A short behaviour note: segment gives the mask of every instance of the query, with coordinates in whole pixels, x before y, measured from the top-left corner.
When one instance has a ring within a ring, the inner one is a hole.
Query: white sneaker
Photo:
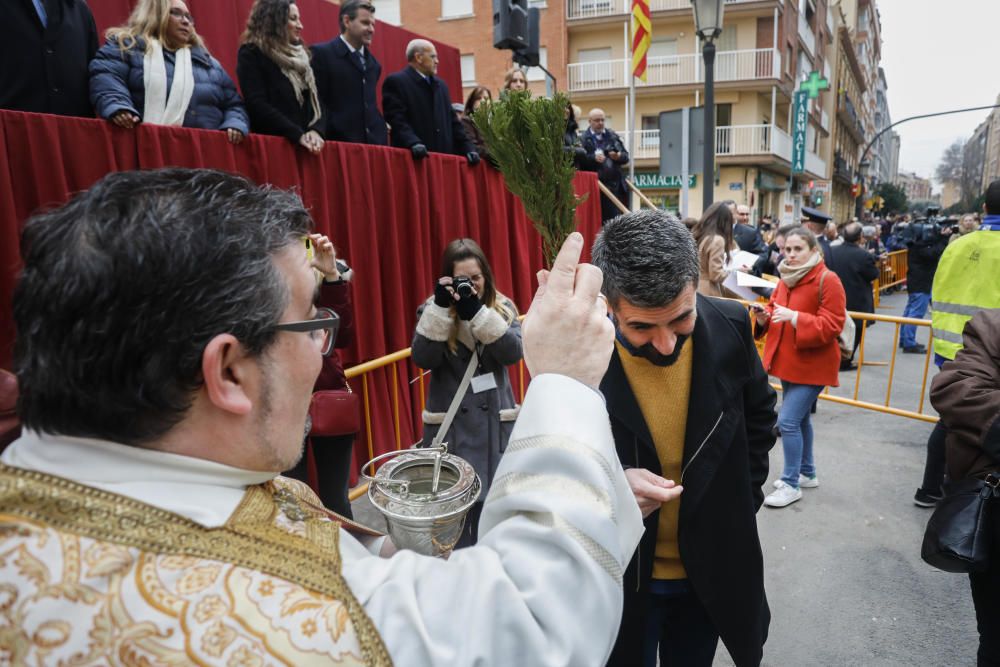
[[[783,483],[782,486],[767,496],[764,500],[765,505],[778,508],[786,506],[801,499],[802,497],[802,491]]]
[[[820,485],[817,477],[813,477],[811,478],[800,474],[799,480],[800,484],[800,488],[816,488]],[[773,482],[773,486],[775,489],[779,489],[787,485],[779,478]]]

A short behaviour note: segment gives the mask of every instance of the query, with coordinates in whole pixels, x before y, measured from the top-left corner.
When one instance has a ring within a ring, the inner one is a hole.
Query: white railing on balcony
[[[716,53],[715,80],[719,82],[779,78],[781,69],[780,54],[773,49],[752,49]],[[683,54],[674,56],[649,57],[647,61],[647,82],[636,81],[637,86],[687,85],[701,83],[704,77],[701,54]],[[628,85],[629,61],[622,59],[581,63],[568,64],[569,91],[599,90],[610,88],[622,88]]]
[[[808,50],[810,55],[815,55],[816,51],[815,38],[813,31],[808,24],[803,14],[799,12],[798,19],[798,32]]]
[[[821,110],[821,126],[825,131],[830,131],[830,121],[829,116],[826,110]]]
[[[780,128],[767,124],[753,125],[725,126],[716,128],[716,156],[721,157],[731,157],[765,155],[772,155],[790,161],[792,150],[792,142],[790,136]],[[624,131],[621,137],[632,159],[659,159],[659,130],[643,130],[635,132],[635,148],[631,147],[630,137]],[[807,152],[805,166],[807,171],[820,178],[826,178],[826,163],[813,152]]]
[[[567,0],[567,19],[582,19],[627,14],[631,6],[631,0]],[[691,10],[691,0],[650,0],[650,11],[655,12],[677,10]],[[725,4],[729,5],[760,1],[758,0],[725,0]]]

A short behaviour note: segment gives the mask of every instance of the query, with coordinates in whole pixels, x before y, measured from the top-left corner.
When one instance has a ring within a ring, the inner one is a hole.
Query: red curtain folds
[[[311,211],[318,231],[328,234],[355,271],[356,341],[343,355],[347,366],[410,346],[417,306],[430,296],[444,246],[455,237],[474,237],[484,248],[494,270],[497,287],[523,311],[528,306],[536,284],[534,273],[543,266],[540,241],[519,200],[507,191],[502,176],[484,163],[470,168],[462,157],[437,155],[416,163],[405,150],[331,142],[316,157],[296,148],[282,138],[252,135],[240,146],[229,145],[222,132],[140,125],[135,131],[122,130],[102,121],[0,110],[0,366],[10,368],[13,339],[11,297],[19,266],[18,239],[22,222],[34,212],[61,204],[111,171],[168,166],[215,168],[240,173],[256,182],[297,189]],[[369,381],[374,453],[395,448],[396,434],[392,419],[392,374],[388,369],[373,374]],[[397,383],[402,422],[398,438],[404,447],[418,439],[420,407],[415,368],[408,362]],[[577,212],[578,227],[590,243],[600,227],[599,193],[594,173],[579,173],[576,190],[589,196]],[[367,434],[362,434],[355,449],[357,461],[368,460]]]
[[[187,0],[188,7],[196,21],[196,29],[213,55],[236,82],[236,60],[239,43],[253,0]],[[406,67],[405,48],[409,40],[423,36],[378,20],[371,50],[383,67],[383,77]],[[304,41],[309,44],[321,43],[339,35],[338,20],[339,6],[325,0],[297,0],[304,26]],[[431,39],[435,43],[439,57],[439,76],[447,83],[454,102],[463,102],[462,95],[460,53],[456,48]],[[89,3],[103,43],[103,34],[107,28],[124,23],[134,4],[134,0],[102,0]]]

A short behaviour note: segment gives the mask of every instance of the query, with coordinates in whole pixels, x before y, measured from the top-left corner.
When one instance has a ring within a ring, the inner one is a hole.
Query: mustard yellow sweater
[[[680,484],[691,381],[693,350],[693,341],[688,338],[677,361],[671,366],[659,367],[642,358],[633,356],[618,344],[618,351],[625,373],[653,440],[664,477]],[[659,511],[657,537],[652,578],[670,580],[687,578],[680,556],[677,537],[680,504],[683,496],[663,505]]]

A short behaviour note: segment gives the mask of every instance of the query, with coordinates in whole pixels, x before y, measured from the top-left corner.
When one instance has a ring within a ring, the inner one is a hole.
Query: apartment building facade
[[[911,202],[932,200],[932,188],[930,179],[919,177],[915,172],[900,172],[898,176],[897,183],[905,192],[909,201]]]

